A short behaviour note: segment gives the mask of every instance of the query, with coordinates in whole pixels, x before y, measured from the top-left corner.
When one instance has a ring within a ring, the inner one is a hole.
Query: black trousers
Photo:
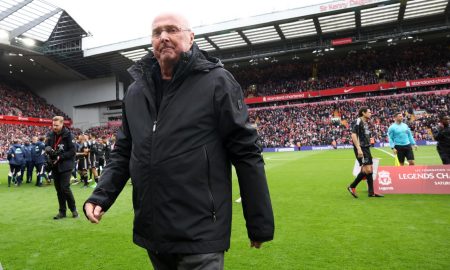
[[[438,147],[438,153],[444,165],[450,164],[450,148],[448,148]]]
[[[155,270],[224,270],[224,252],[211,253],[203,254],[157,254],[148,250],[148,255]]]
[[[31,183],[32,179],[33,170],[34,166],[34,163],[31,161],[26,161],[25,167],[26,171],[26,181],[27,183]]]
[[[54,178],[54,184],[57,194],[59,205],[59,212],[63,214],[67,213],[66,212],[66,201],[68,207],[72,212],[76,210],[75,200],[71,190],[70,187],[70,181],[71,171],[64,172],[60,173],[54,170],[53,169],[52,174]]]

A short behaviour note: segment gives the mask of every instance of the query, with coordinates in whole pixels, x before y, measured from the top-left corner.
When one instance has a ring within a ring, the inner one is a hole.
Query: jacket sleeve
[[[390,147],[390,148],[394,148],[395,147],[394,138],[394,132],[393,128],[394,129],[392,125],[388,128],[388,136]]]
[[[443,137],[443,129],[439,129],[438,127],[432,129],[433,136],[435,141],[438,141],[442,139]]]
[[[129,169],[129,163],[131,152],[131,148],[132,142],[126,118],[125,109],[123,104],[122,125],[117,134],[115,147],[110,156],[110,161],[105,168],[100,178],[100,181],[90,197],[85,201],[102,206],[103,211],[107,211],[113,204],[125,185],[130,176]]]
[[[416,145],[416,143],[413,137],[411,129],[408,127],[407,131],[408,133],[408,138],[411,145]]]
[[[8,149],[7,154],[7,159],[9,162],[12,158],[12,150],[13,152],[12,148],[12,147]]]
[[[75,155],[75,147],[73,141],[73,137],[72,133],[68,133],[70,134],[64,139],[66,140],[67,148],[61,155],[61,159],[64,160],[68,160],[72,159]]]
[[[242,199],[242,204],[249,238],[254,241],[269,241],[273,239],[274,233],[274,220],[270,197],[264,167],[264,161],[261,154],[261,150],[256,142],[258,137],[256,129],[249,124],[247,107],[244,102],[243,94],[240,86],[226,70],[225,75],[220,77],[216,80],[215,93],[215,111],[218,121],[218,128],[223,141],[231,161],[236,170]]]

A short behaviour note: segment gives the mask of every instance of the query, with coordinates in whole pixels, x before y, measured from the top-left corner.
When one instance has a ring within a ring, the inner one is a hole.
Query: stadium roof
[[[297,52],[302,50],[319,51],[332,47],[332,39],[350,38],[352,44],[384,39],[417,38],[418,35],[437,31],[448,32],[449,0],[368,0],[360,1],[342,0],[317,5],[266,14],[209,25],[194,27],[193,30],[196,36],[195,40],[199,47],[220,58],[225,62],[233,62],[247,60],[259,57]],[[133,63],[152,50],[149,37],[141,38],[85,50],[83,55],[88,59],[95,59],[97,63],[107,66],[113,74],[124,70]]]
[[[351,50],[351,46],[367,46],[374,42],[384,41],[384,46],[397,44],[396,42],[421,40],[424,35],[436,34],[449,37],[450,27],[448,23],[449,11],[449,0],[340,0],[311,6],[271,13],[209,25],[194,27],[195,41],[201,48],[222,59],[225,63],[255,62],[263,58],[288,56],[292,58],[303,53],[322,55],[326,51],[333,51],[336,42],[344,41],[339,48]],[[51,27],[55,22],[55,16],[61,15],[53,31],[42,45],[44,54],[80,73],[89,78],[109,76],[114,74],[122,77],[127,76],[126,69],[151,50],[150,36],[81,51],[81,37],[88,35],[67,13],[41,0],[0,0],[0,30],[8,25],[9,33],[23,32],[22,36],[30,35],[35,32],[39,32],[43,40],[47,36]],[[11,16],[28,19],[14,26],[6,24]],[[61,27],[62,34],[54,34],[63,16],[69,23],[70,27]],[[35,15],[26,17],[25,7],[41,10]],[[41,5],[48,7],[43,11]],[[24,25],[29,29],[25,32]],[[46,27],[47,31],[39,30]],[[55,40],[51,37],[60,38]]]
[[[48,78],[53,73],[61,79],[64,72],[64,68],[57,68],[73,57],[68,53],[72,53],[78,60],[82,57],[82,38],[88,35],[70,15],[66,11],[43,0],[0,0],[0,56],[2,63],[0,70],[10,73],[18,72],[22,73],[26,71],[29,76],[31,71],[35,77]],[[73,78],[74,71],[69,71],[64,74]],[[79,77],[84,75],[82,71]]]
[[[74,34],[78,37],[88,35],[64,10],[45,1],[41,0],[0,0],[0,29],[12,45],[23,42],[28,45],[26,39],[37,41],[43,43],[55,38],[59,40],[65,39]]]

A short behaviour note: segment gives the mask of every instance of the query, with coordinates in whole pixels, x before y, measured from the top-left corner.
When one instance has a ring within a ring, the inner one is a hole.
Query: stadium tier
[[[330,145],[334,141],[338,144],[349,144],[351,139],[350,128],[351,123],[355,120],[359,107],[368,106],[373,112],[373,121],[371,125],[372,132],[375,142],[387,142],[387,129],[393,121],[392,117],[395,112],[404,112],[417,140],[432,140],[431,128],[438,123],[438,115],[449,111],[450,98],[449,91],[441,91],[437,94],[425,93],[415,93],[337,101],[329,101],[260,109],[256,108],[250,110],[250,119],[257,126],[261,139],[262,146],[266,148],[277,147],[287,147],[311,145]]]
[[[447,64],[450,58],[448,46],[443,44],[429,44],[423,45],[416,44],[386,49],[368,49],[337,54],[332,54],[314,59],[298,61],[291,61],[287,63],[275,64],[268,61],[261,62],[257,65],[231,69],[236,79],[240,82],[246,97],[265,96],[319,90],[375,84],[379,83],[404,81],[449,76],[450,74]]]
[[[60,115],[68,119],[68,116],[62,111],[51,104],[49,104],[41,97],[30,91],[28,86],[16,81],[10,81],[8,82],[0,77],[0,115],[25,117],[46,118],[51,118],[55,115]]]

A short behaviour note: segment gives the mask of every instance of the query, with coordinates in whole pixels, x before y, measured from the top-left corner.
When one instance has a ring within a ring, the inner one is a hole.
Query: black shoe
[[[76,210],[72,212],[72,217],[74,218],[78,218],[79,216],[78,212]]]
[[[66,218],[66,214],[60,213],[57,214],[57,215],[52,218],[55,220]]]
[[[354,198],[358,198],[358,197],[356,193],[356,189],[355,188],[347,187],[347,189],[351,194]]]
[[[371,194],[368,194],[368,197],[385,197],[383,195],[375,193]]]

